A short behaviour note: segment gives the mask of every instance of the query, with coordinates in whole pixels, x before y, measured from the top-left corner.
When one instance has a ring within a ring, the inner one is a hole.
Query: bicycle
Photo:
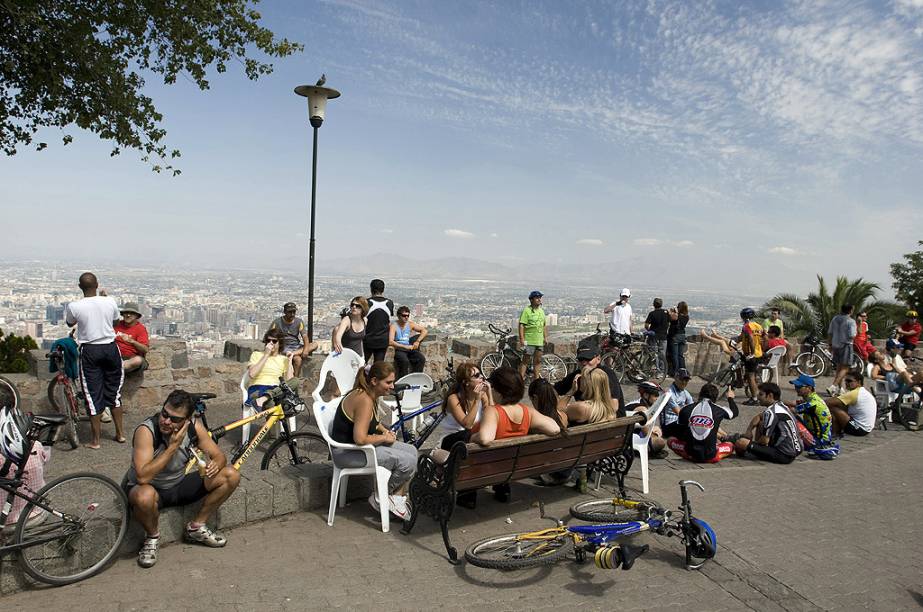
[[[20,514],[12,534],[12,543],[6,543],[10,533],[5,529],[0,537],[0,554],[17,551],[22,569],[35,580],[57,586],[73,583],[100,573],[115,555],[125,535],[129,520],[129,507],[127,498],[121,487],[109,478],[93,473],[74,473],[55,479],[36,492],[24,484],[23,476],[29,456],[27,451],[18,462],[5,459],[0,478],[0,489],[6,492],[6,502],[0,514],[0,525],[6,524],[14,498],[19,498],[27,502]],[[24,448],[31,449],[35,442],[50,444],[54,431],[62,426],[66,417],[62,415],[24,415],[20,412],[18,418],[25,418]],[[6,477],[14,465],[16,469],[12,477]]]
[[[640,338],[629,334],[619,334],[610,330],[605,336],[598,325],[595,334],[601,355],[601,362],[615,372],[620,382],[640,382],[648,380],[659,383],[665,379],[665,373],[662,369],[657,367],[657,357],[655,351],[645,344],[636,345],[632,348],[633,342]]]
[[[823,376],[828,370],[832,371],[836,369],[833,362],[833,357],[828,345],[820,340],[813,333],[805,338],[803,344],[808,345],[809,349],[798,354],[795,359],[794,364],[796,369],[799,373],[814,377]],[[856,372],[865,372],[865,361],[853,351],[850,370]]]
[[[393,393],[396,402],[397,420],[387,428],[396,434],[400,432],[403,441],[414,446],[419,449],[447,415],[445,409],[434,416],[429,415],[423,419],[423,428],[418,431],[412,427],[407,426],[408,422],[413,422],[417,417],[430,412],[443,405],[445,400],[455,384],[455,374],[451,359],[446,366],[447,376],[436,384],[436,387],[443,390],[441,398],[425,406],[404,415],[401,404],[401,394],[406,390],[414,388],[410,385],[402,384],[395,385]]]
[[[501,330],[492,324],[488,324],[490,332],[497,336],[496,351],[484,355],[480,363],[480,370],[487,378],[497,368],[504,366],[516,368],[521,364],[523,360],[528,358],[524,350],[517,349],[511,346],[509,339],[512,328]],[[566,377],[568,372],[566,364],[562,358],[553,354],[543,353],[541,360],[541,371],[540,376],[552,383],[558,382]],[[534,375],[533,366],[530,362],[527,367],[527,378]]]
[[[80,445],[76,425],[79,420],[86,420],[85,397],[82,391],[76,389],[76,382],[65,374],[63,349],[59,348],[55,351],[47,353],[46,357],[54,362],[56,367],[55,376],[49,382],[47,389],[47,395],[49,402],[54,410],[65,417],[63,428],[66,439],[72,449],[76,449]],[[53,441],[59,441],[60,429],[55,434]]]
[[[468,547],[465,553],[466,561],[478,567],[506,570],[521,569],[554,563],[565,557],[572,550],[576,563],[585,563],[588,554],[593,554],[596,566],[605,569],[613,569],[620,565],[624,569],[630,569],[636,559],[648,550],[648,545],[634,546],[619,542],[637,533],[648,532],[667,537],[680,537],[685,547],[685,565],[687,569],[698,569],[717,553],[717,541],[713,529],[704,521],[693,516],[686,486],[694,486],[704,492],[704,487],[696,481],[682,479],[679,483],[681,494],[680,514],[676,516],[657,502],[621,499],[595,500],[578,503],[571,507],[571,515],[582,520],[607,522],[597,524],[566,526],[560,521],[544,515],[544,505],[540,503],[541,516],[556,521],[556,527],[537,531],[496,536],[479,540]]]
[[[744,388],[747,398],[753,398],[754,397],[750,386],[747,381],[746,363],[743,353],[734,346],[730,346],[733,353],[728,364],[724,368],[720,368],[714,375],[707,379],[710,382],[720,388],[726,387],[735,389]],[[758,376],[758,381],[761,380]]]
[[[11,381],[0,375],[0,408],[6,407],[15,408],[19,407],[20,403],[20,396],[17,388]]]
[[[191,393],[194,403],[193,417],[200,419],[207,432],[216,442],[229,432],[264,418],[265,423],[247,445],[241,444],[232,451],[229,463],[238,471],[267,435],[275,424],[280,423],[282,430],[280,435],[265,451],[260,466],[260,470],[277,469],[289,465],[299,465],[329,461],[328,445],[320,434],[309,431],[291,431],[288,419],[305,411],[305,405],[296,391],[281,378],[279,385],[264,394],[271,406],[245,418],[213,428],[209,428],[206,416],[207,407],[204,401],[217,397],[212,393]],[[188,473],[196,469],[196,451],[193,452],[186,469]],[[193,432],[190,446],[195,446],[196,440]],[[284,455],[283,449],[288,451],[288,456]]]

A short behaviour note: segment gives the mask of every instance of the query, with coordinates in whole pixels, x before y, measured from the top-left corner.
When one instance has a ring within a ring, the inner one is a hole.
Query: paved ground
[[[367,503],[354,502],[338,513],[335,526],[327,527],[322,513],[301,513],[233,530],[225,550],[213,550],[179,544],[163,547],[157,567],[144,571],[126,556],[98,577],[74,586],[15,594],[3,598],[8,609],[35,607],[116,610],[176,609],[293,610],[329,608],[466,609],[487,605],[499,610],[548,609],[577,604],[589,609],[718,610],[914,609],[923,605],[923,534],[917,527],[923,484],[918,474],[923,456],[923,434],[891,430],[844,442],[841,457],[832,463],[800,459],[788,467],[730,459],[716,466],[699,467],[679,460],[652,460],[652,496],[670,504],[678,503],[677,481],[686,477],[700,481],[708,491],[694,496],[696,512],[715,526],[720,546],[717,558],[699,571],[685,571],[677,542],[651,538],[652,549],[630,572],[601,570],[567,561],[544,569],[505,573],[446,563],[437,525],[422,517],[412,535],[382,534]],[[551,525],[540,520],[534,502],[544,500],[550,515],[565,516],[569,505],[583,498],[571,488],[514,484],[512,502],[504,506],[482,492],[476,512],[459,508],[452,524],[452,539],[459,549],[484,536]],[[741,429],[756,409],[749,409],[728,429]],[[641,486],[635,477],[628,485]]]

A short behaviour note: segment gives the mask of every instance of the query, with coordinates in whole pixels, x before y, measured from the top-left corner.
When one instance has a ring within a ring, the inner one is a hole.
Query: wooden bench
[[[455,510],[457,492],[499,484],[586,465],[615,477],[621,492],[624,497],[624,478],[633,462],[632,437],[636,424],[642,424],[645,419],[640,415],[632,415],[603,423],[576,426],[567,430],[566,435],[551,437],[539,434],[499,440],[484,446],[459,442],[454,444],[445,463],[438,463],[427,454],[421,455],[409,489],[412,511],[410,520],[405,522],[402,533],[410,533],[419,515],[424,514],[439,522],[450,563],[457,564],[457,550],[449,543],[448,524]]]

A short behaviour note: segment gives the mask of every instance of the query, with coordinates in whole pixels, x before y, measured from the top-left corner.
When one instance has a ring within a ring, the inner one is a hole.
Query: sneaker
[[[826,390],[829,396],[835,396],[839,395],[839,388],[837,385],[831,384]]]
[[[743,405],[748,406],[755,406],[759,405],[759,401],[755,398],[750,398],[744,402]]]
[[[217,548],[225,546],[227,541],[226,537],[210,529],[207,525],[203,524],[196,529],[191,529],[187,526],[184,535],[186,540],[192,542],[199,543],[209,547],[213,547]]]
[[[101,422],[106,423],[108,423],[112,421],[111,413],[109,408],[106,408],[103,412],[101,416]]]
[[[146,537],[138,554],[138,564],[144,568],[149,568],[155,565],[157,558],[157,553],[159,545],[159,536],[157,537]]]
[[[369,497],[368,501],[370,505],[376,513],[380,512],[380,504],[376,493],[372,492]]]
[[[410,510],[406,496],[396,495],[389,495],[389,511],[395,516],[403,520],[406,520],[410,518]]]

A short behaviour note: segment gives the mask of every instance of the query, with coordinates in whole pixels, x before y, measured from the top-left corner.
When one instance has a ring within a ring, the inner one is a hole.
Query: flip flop
[[[94,446],[87,444],[83,444],[82,447],[91,450],[99,450],[100,448],[100,446]]]
[[[127,440],[124,436],[120,437],[116,436],[112,439],[118,443],[123,444],[127,442]]]

